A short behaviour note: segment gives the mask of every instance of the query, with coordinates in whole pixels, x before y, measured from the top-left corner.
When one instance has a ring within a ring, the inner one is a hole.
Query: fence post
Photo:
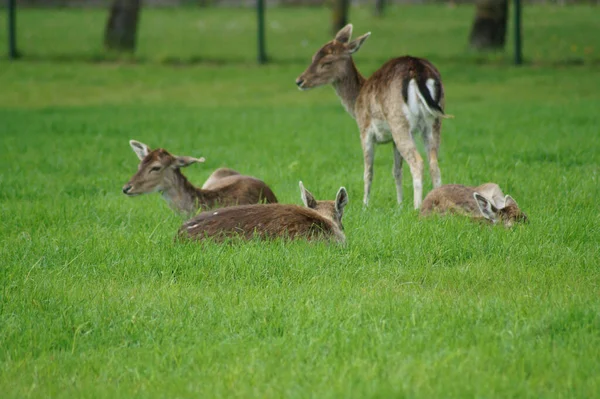
[[[8,27],[8,41],[9,59],[15,59],[19,57],[16,45],[16,0],[8,0],[8,11],[7,15],[8,21],[7,25]]]
[[[521,0],[514,0],[515,15],[514,19],[515,29],[514,34],[515,32],[515,48],[514,61],[515,65],[522,65],[522,44],[521,21]]]
[[[260,65],[266,63],[267,59],[265,45],[264,18],[265,8],[265,0],[257,0],[257,33],[258,55],[257,60]]]

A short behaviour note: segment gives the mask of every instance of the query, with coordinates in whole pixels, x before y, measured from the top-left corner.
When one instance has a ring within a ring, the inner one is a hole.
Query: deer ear
[[[299,184],[301,192],[301,195],[302,201],[305,207],[313,209],[316,209],[317,205],[317,202],[314,197],[309,191],[304,188],[302,181],[300,181]]]
[[[348,43],[350,39],[352,34],[353,28],[353,24],[349,23],[339,31],[338,32],[335,37],[335,40],[342,43]]]
[[[506,195],[505,197],[505,201],[504,206],[506,207],[510,205],[514,205],[514,206],[518,207],[518,205],[516,201],[509,195]]]
[[[365,34],[364,34],[348,44],[348,51],[351,55],[352,54],[359,50],[362,45],[365,41],[370,35],[371,33],[369,32]]]
[[[129,144],[140,160],[143,160],[146,156],[151,151],[149,147],[145,144],[137,141],[135,140],[130,140]]]
[[[205,161],[204,157],[199,158],[195,158],[187,156],[176,156],[174,162],[172,166],[176,168],[185,167],[195,163],[201,163]]]
[[[338,192],[336,196],[335,205],[336,210],[340,216],[341,215],[343,214],[344,207],[347,205],[348,201],[348,195],[347,191],[345,187],[341,187]]]
[[[478,193],[476,191],[473,195],[479,209],[483,217],[495,223],[498,219],[497,215],[498,209],[487,199]]]

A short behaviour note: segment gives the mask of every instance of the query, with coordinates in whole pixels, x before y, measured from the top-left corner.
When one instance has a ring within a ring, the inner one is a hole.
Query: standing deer
[[[345,188],[341,187],[337,193],[335,201],[317,201],[311,193],[300,183],[301,195],[304,206],[277,204],[264,204],[239,206],[203,212],[183,224],[179,230],[179,236],[200,240],[212,238],[219,242],[228,237],[234,237],[238,236],[244,239],[251,239],[255,237],[266,239],[279,237],[293,239],[303,238],[308,240],[323,239],[344,242],[345,238],[343,231],[342,218],[344,208],[348,202],[348,195]]]
[[[504,196],[499,186],[493,183],[488,183],[475,187],[469,187],[461,185],[444,185],[431,191],[425,198],[420,212],[423,217],[435,213],[445,214],[446,213],[458,213],[466,215],[474,219],[482,219],[494,224],[501,223],[506,227],[512,227],[515,223],[522,222],[527,222],[527,216],[522,212],[514,199],[509,195]]]
[[[364,158],[364,206],[368,205],[372,180],[375,145],[393,141],[394,159],[393,174],[395,181],[398,203],[402,203],[402,165],[403,159],[408,163],[413,180],[414,206],[418,210],[422,200],[423,161],[415,146],[414,135],[419,131],[423,137],[429,162],[429,166],[434,188],[441,186],[441,176],[438,164],[438,153],[442,118],[452,117],[444,114],[444,90],[438,70],[428,60],[407,56],[400,57],[388,61],[369,78],[365,79],[356,68],[352,56],[371,34],[367,33],[350,42],[353,25],[349,24],[338,32],[334,39],[323,46],[313,57],[311,65],[297,78],[296,83],[301,90],[332,84],[344,107],[356,121],[359,127]]]
[[[236,205],[255,204],[263,202],[276,204],[277,200],[271,189],[262,181],[253,177],[241,175],[237,172],[226,168],[217,169],[205,183],[206,189],[194,187],[181,172],[180,168],[189,166],[194,163],[204,162],[204,158],[196,158],[185,156],[176,156],[161,148],[152,151],[147,145],[131,139],[130,146],[141,161],[137,171],[122,190],[124,194],[131,196],[160,191],[171,208],[180,213],[192,216],[200,209],[204,210],[219,206],[223,207]]]

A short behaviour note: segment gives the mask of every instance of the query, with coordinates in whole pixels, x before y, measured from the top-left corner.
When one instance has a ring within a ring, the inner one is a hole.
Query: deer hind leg
[[[394,144],[393,146],[394,158],[393,170],[392,171],[395,181],[397,197],[398,204],[401,204],[403,200],[402,176],[403,157],[402,156]]]
[[[432,180],[433,188],[437,188],[441,186],[442,182],[441,178],[441,174],[438,162],[438,154],[440,142],[441,119],[437,118],[432,125],[427,127],[423,134],[428,159],[430,175]]]
[[[375,147],[375,143],[371,137],[367,134],[362,134],[362,144],[364,160],[364,192],[363,203],[365,207],[368,206],[370,196],[370,192],[373,175],[373,167]]]
[[[417,209],[420,207],[422,200],[423,182],[422,184],[423,168],[423,160],[418,152],[411,134],[409,122],[404,117],[399,117],[389,121],[395,146],[404,160],[408,163],[412,177],[413,182],[414,202],[414,208]]]

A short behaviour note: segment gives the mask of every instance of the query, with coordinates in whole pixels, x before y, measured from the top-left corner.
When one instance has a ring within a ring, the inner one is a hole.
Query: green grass
[[[139,63],[47,62],[46,55],[87,56],[97,51],[104,14],[97,11],[24,11],[21,26],[31,23],[30,39],[22,49],[32,57],[16,63],[0,62],[0,390],[2,398],[45,397],[382,397],[447,398],[451,397],[596,398],[600,390],[599,208],[600,138],[598,134],[600,72],[592,57],[579,66],[565,67],[552,62],[566,59],[546,46],[540,63],[516,69],[507,65],[509,58],[478,66],[462,48],[468,30],[459,19],[439,18],[439,29],[450,34],[434,34],[414,20],[406,25],[398,22],[404,15],[441,16],[454,12],[469,17],[470,8],[399,7],[377,26],[363,9],[355,29],[376,31],[355,58],[365,73],[375,70],[379,61],[404,52],[429,56],[440,68],[446,84],[448,111],[457,117],[444,123],[440,163],[445,183],[478,184],[493,180],[517,200],[532,222],[511,230],[473,224],[461,217],[420,219],[412,209],[410,174],[405,172],[406,205],[395,206],[391,147],[378,147],[371,207],[362,209],[362,159],[357,129],[330,87],[299,93],[293,83],[326,33],[317,30],[306,49],[281,46],[290,38],[272,38],[273,57],[285,61],[260,68],[251,64],[253,47],[224,37],[222,46],[205,38],[210,58],[239,60],[242,64],[176,66],[159,63],[165,57],[192,59],[197,52],[184,42],[140,43]],[[215,167],[228,166],[268,181],[282,202],[299,203],[298,179],[318,197],[332,199],[341,184],[349,189],[350,202],[345,215],[347,246],[292,242],[256,242],[223,246],[174,243],[173,238],[181,221],[157,194],[128,199],[119,190],[136,170],[137,159],[127,144],[131,137],[181,155],[206,156],[207,163],[186,169],[187,176],[199,186]],[[592,8],[529,7],[525,13],[554,16],[537,33],[545,38],[563,15],[582,17],[580,25],[564,19],[562,41],[600,40],[587,35]],[[142,33],[151,31],[150,21],[165,17],[171,39],[181,35],[172,17],[225,23],[230,12],[253,22],[249,10],[153,10],[143,17]],[[287,19],[283,26],[299,33],[324,11],[316,9],[277,9],[269,12]],[[54,37],[70,37],[63,54],[32,38],[54,39],[45,33],[52,22]],[[397,37],[415,38],[391,49]]]

